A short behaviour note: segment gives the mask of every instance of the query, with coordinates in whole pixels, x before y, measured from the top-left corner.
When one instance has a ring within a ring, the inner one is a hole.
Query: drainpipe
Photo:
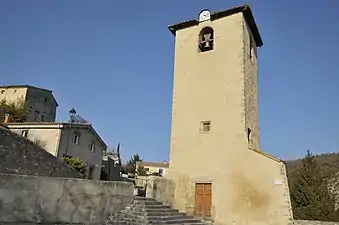
[[[68,128],[67,142],[65,152],[64,154],[66,158],[68,155],[68,150],[69,144],[71,133],[71,123],[70,121]]]
[[[72,108],[69,112],[69,128],[68,128],[69,130],[67,139],[67,143],[65,151],[65,155],[67,158],[68,154],[69,140],[70,140],[71,132],[72,123],[75,118],[76,114],[76,112],[74,108]]]

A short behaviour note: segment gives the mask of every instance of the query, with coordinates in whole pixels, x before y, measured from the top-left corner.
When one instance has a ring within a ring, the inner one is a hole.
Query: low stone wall
[[[13,222],[15,223],[10,223],[4,222],[6,223],[0,223],[2,225],[87,225],[84,223],[19,223]],[[101,224],[95,224],[98,225],[103,225]]]
[[[154,176],[149,176],[148,181],[147,179],[146,193],[146,197],[153,198],[157,199],[156,200],[161,202],[172,206],[173,205],[174,195],[175,185],[174,187],[174,182],[168,179],[162,177]]]
[[[147,182],[149,178],[149,176],[137,176],[135,179],[135,186],[137,187],[141,187],[145,188],[147,186]]]
[[[339,222],[335,222],[323,221],[318,221],[302,220],[294,220],[292,224],[295,225],[339,225]]]
[[[110,215],[123,209],[133,201],[133,194],[134,184],[127,182],[105,181],[100,181],[66,178],[61,178],[41,177],[21,175],[8,175],[0,174],[0,224],[10,223],[14,224],[27,223],[55,224],[60,223],[84,223],[88,224],[103,223]]]

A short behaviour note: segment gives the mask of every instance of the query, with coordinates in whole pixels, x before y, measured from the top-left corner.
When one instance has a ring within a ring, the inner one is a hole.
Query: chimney
[[[4,123],[8,123],[10,118],[10,114],[5,114]]]

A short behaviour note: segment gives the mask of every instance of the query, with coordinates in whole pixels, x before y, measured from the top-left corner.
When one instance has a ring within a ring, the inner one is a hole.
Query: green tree
[[[291,200],[293,210],[294,218],[301,220],[311,220],[330,221],[334,221],[336,216],[335,205],[335,199],[331,194],[329,190],[327,181],[321,176],[319,167],[314,159],[314,155],[307,151],[306,156],[302,160],[302,165],[298,169],[296,173],[296,177],[293,183],[290,188]]]
[[[27,102],[22,98],[19,98],[15,101],[8,101],[5,99],[1,100],[0,103],[0,108],[2,109],[5,114],[9,114],[10,116],[10,122],[24,122],[27,120],[28,110]]]
[[[138,176],[146,176],[147,174],[147,170],[142,166],[138,166],[138,167],[136,172]]]
[[[131,173],[135,174],[137,172],[136,169],[136,162],[140,162],[144,161],[142,159],[138,154],[134,154],[131,158],[127,163],[125,167],[125,168],[127,172],[127,173]]]
[[[80,159],[67,156],[68,157],[63,157],[62,160],[70,166],[76,170],[83,174],[86,174],[86,164],[81,160]]]

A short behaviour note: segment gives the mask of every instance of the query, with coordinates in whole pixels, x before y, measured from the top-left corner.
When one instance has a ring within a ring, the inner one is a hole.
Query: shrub
[[[80,159],[67,156],[65,157],[63,157],[62,160],[70,166],[74,168],[76,170],[83,174],[86,174],[86,164],[81,160]]]

